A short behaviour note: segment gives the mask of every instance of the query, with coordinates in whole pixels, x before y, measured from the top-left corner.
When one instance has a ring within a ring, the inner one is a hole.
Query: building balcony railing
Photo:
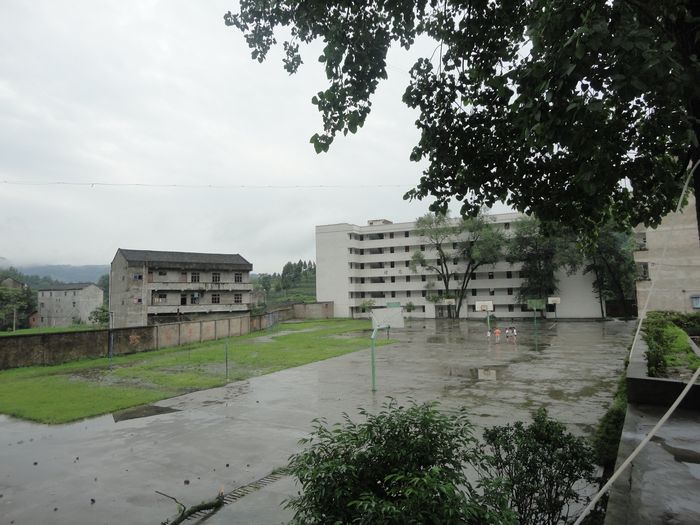
[[[201,282],[197,282],[191,283],[187,282],[152,282],[147,285],[147,291],[172,291],[195,292],[213,292],[226,291],[249,292],[253,289],[251,283],[243,283],[223,282],[219,283]]]
[[[176,314],[178,311],[183,314],[194,313],[234,312],[244,312],[250,310],[250,304],[197,304],[179,305],[161,304],[149,305],[147,308],[147,314]]]

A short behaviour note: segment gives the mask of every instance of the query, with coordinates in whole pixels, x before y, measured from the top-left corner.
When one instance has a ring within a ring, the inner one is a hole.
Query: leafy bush
[[[569,506],[583,500],[573,486],[581,481],[592,482],[592,451],[585,441],[566,432],[563,425],[547,417],[546,410],[537,411],[532,425],[525,426],[521,423],[488,429],[485,433],[486,446],[480,445],[472,434],[472,428],[463,412],[452,414],[441,413],[435,404],[412,405],[405,408],[391,401],[375,416],[361,410],[366,422],[357,424],[344,414],[344,424],[328,428],[323,421],[317,421],[311,437],[302,441],[308,449],[291,457],[290,470],[298,479],[302,492],[287,501],[287,507],[295,511],[292,524],[481,524],[501,525],[554,524],[567,517]],[[465,475],[467,468],[481,476],[474,486]]]
[[[614,469],[627,407],[626,377],[624,372],[618,382],[618,386],[611,405],[601,419],[595,433],[593,444],[597,463],[604,468],[603,477],[607,479]]]
[[[533,422],[527,427],[521,421],[511,425],[493,427],[483,432],[489,457],[488,470],[491,477],[503,480],[508,506],[517,513],[519,525],[555,525],[566,520],[573,504],[576,508],[585,498],[573,487],[583,481],[589,483],[594,483],[591,447],[581,438],[567,432],[564,425],[548,417],[545,409],[541,408],[535,414]]]
[[[700,316],[696,314],[686,314],[674,312],[650,312],[644,322],[644,338],[649,350],[646,353],[648,373],[650,377],[666,377],[669,366],[695,370],[700,364],[700,360],[693,351],[688,342],[687,332],[694,333],[700,333]]]
[[[290,472],[297,477],[303,492],[289,500],[286,505],[295,511],[293,524],[405,524],[438,523],[448,524],[513,523],[511,513],[489,507],[466,478],[465,468],[478,466],[482,459],[465,413],[445,414],[438,411],[435,404],[412,405],[405,409],[391,400],[376,416],[360,410],[367,421],[357,424],[344,414],[345,425],[327,428],[324,422],[317,420],[312,437],[301,441],[309,446],[306,450],[291,457]]]

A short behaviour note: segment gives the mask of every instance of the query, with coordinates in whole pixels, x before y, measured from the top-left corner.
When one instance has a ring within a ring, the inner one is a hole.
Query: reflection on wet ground
[[[519,333],[517,343],[488,340],[482,322],[413,321],[403,330],[391,330],[391,337],[399,342],[376,349],[377,393],[371,393],[369,350],[158,402],[155,408],[145,408],[134,418],[124,418],[124,413],[58,426],[39,425],[0,416],[0,515],[5,522],[26,523],[158,523],[174,513],[172,502],[155,494],[156,489],[191,504],[209,498],[222,487],[227,491],[263,477],[286,462],[290,454],[298,450],[298,440],[308,434],[314,418],[323,417],[330,422],[339,421],[343,411],[355,417],[359,406],[376,412],[390,395],[400,403],[438,400],[446,410],[466,408],[477,428],[530,418],[532,412],[542,405],[577,434],[589,435],[610,402],[635,325],[621,322],[591,323],[558,322],[539,327],[537,351],[531,322],[514,323]],[[278,494],[267,503],[249,507],[250,514],[244,514],[246,497],[217,515],[221,523],[278,523],[289,517],[276,507],[287,494]]]

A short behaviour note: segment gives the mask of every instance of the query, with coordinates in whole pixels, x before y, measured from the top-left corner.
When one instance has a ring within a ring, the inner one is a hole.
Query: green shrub
[[[345,425],[329,428],[318,419],[311,437],[302,441],[309,448],[291,457],[290,468],[302,487],[302,493],[288,500],[286,506],[296,511],[292,523],[310,525],[319,524],[400,524],[441,523],[446,524],[513,523],[511,514],[504,510],[491,509],[477,493],[465,476],[465,467],[477,467],[483,461],[465,413],[445,414],[438,411],[435,404],[412,405],[405,409],[393,402],[383,405],[383,410],[375,416],[361,410],[366,422],[356,424],[345,414]]]
[[[618,382],[618,386],[611,405],[601,419],[596,430],[593,441],[593,446],[597,463],[604,468],[603,477],[606,481],[614,470],[627,407],[626,378],[624,372]]]
[[[528,427],[521,422],[510,425],[493,427],[483,432],[486,444],[490,477],[502,479],[508,506],[517,513],[519,525],[553,525],[567,521],[570,510],[574,508],[580,509],[580,504],[586,499],[579,493],[581,481],[594,483],[591,447],[584,440],[566,431],[564,425],[548,417],[545,409],[541,408],[535,413],[534,420]]]
[[[439,412],[436,404],[411,405],[406,409],[391,400],[376,416],[360,410],[366,421],[357,424],[344,414],[344,424],[328,428],[323,421],[317,421],[311,437],[302,441],[308,448],[290,458],[290,470],[301,486],[301,492],[285,504],[295,512],[292,523],[298,525],[342,524],[383,525],[424,524],[555,525],[568,519],[570,505],[579,508],[583,498],[579,493],[580,482],[593,482],[592,448],[582,439],[566,432],[564,425],[548,418],[545,409],[539,409],[529,427],[519,423],[487,429],[484,434],[485,444],[479,445],[464,412],[448,414]],[[479,477],[476,487],[467,478],[465,470],[475,471]]]
[[[700,314],[686,314],[675,312],[650,312],[644,322],[644,338],[648,348],[646,354],[649,377],[666,377],[669,366],[695,370],[700,364],[700,360],[693,351],[688,341],[687,333],[700,333]]]

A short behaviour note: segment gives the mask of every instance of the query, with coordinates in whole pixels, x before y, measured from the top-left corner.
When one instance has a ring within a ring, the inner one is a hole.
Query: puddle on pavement
[[[481,381],[494,381],[502,378],[508,365],[503,365],[487,367],[470,367],[458,365],[448,365],[444,367],[444,371],[447,376],[468,378],[469,379]]]
[[[695,464],[700,464],[700,453],[696,451],[672,446],[666,443],[665,439],[658,436],[653,436],[651,439],[652,441],[660,444],[663,449],[673,455],[675,461],[684,463]]]
[[[112,413],[114,422],[116,422],[133,419],[149,417],[156,415],[170,413],[180,411],[177,409],[167,407],[152,405],[144,405],[146,406],[137,407]]]

